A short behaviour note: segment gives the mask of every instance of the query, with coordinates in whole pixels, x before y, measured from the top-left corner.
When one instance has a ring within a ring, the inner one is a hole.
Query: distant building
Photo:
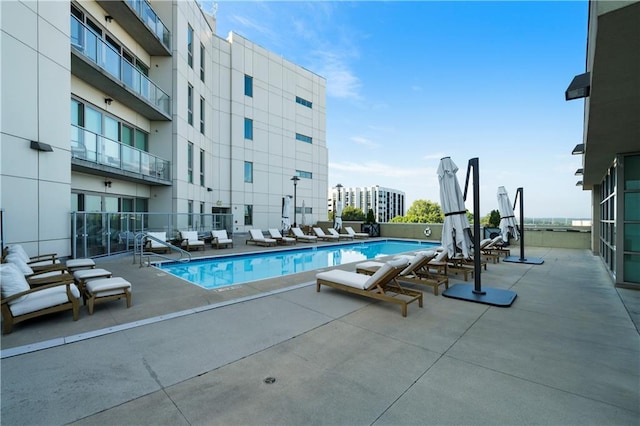
[[[573,149],[573,154],[582,156],[582,167],[575,172],[582,178],[577,184],[583,189],[591,191],[592,203],[592,251],[601,257],[617,286],[640,289],[640,2],[589,1],[589,11],[585,72],[573,79],[565,94],[567,100],[584,98],[584,126],[583,141]]]
[[[328,210],[333,213],[337,201],[342,201],[343,207],[350,206],[362,210],[366,216],[369,210],[373,210],[377,222],[388,222],[396,216],[404,216],[405,212],[405,193],[395,189],[381,187],[377,185],[375,186],[361,188],[357,187],[353,188],[349,188],[343,187],[330,189],[328,199]]]

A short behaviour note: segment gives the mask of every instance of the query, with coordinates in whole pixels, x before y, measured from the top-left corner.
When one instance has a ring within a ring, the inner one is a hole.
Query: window
[[[200,153],[200,184],[201,186],[205,186],[205,152],[201,148]]]
[[[200,47],[200,77],[201,81],[205,82],[205,64],[206,54],[204,45],[201,42]]]
[[[296,134],[296,140],[312,144],[312,137],[297,133]]]
[[[300,97],[296,96],[296,103],[297,103],[309,108],[312,108],[312,102],[311,102]]]
[[[187,100],[188,108],[188,123],[193,126],[193,86],[189,84],[188,87],[188,96]]]
[[[313,179],[312,178],[312,172],[311,172],[296,170],[296,175],[301,178]]]
[[[244,135],[245,139],[253,140],[253,120],[245,117],[244,122]]]
[[[253,206],[251,205],[245,205],[244,208],[244,225],[253,225],[253,220],[252,222],[253,213],[252,215],[253,210]]]
[[[200,132],[205,135],[205,100],[202,96],[200,99]]]
[[[193,183],[193,143],[189,142],[187,148],[187,157],[188,183]]]
[[[188,227],[191,229],[193,225],[193,202],[192,200],[188,200],[187,212],[188,214],[187,223],[188,221]]]
[[[251,162],[245,162],[244,165],[244,182],[249,183],[253,183],[253,163]]]
[[[253,79],[251,76],[245,75],[244,78],[244,94],[247,96],[252,97],[253,95]]]
[[[193,68],[193,38],[194,32],[193,28],[189,25],[188,26],[187,40],[188,54],[188,63],[189,67]]]

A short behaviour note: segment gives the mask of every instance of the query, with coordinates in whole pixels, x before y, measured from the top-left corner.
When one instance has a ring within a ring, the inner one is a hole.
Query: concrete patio
[[[436,296],[426,287],[424,308],[411,304],[407,318],[401,316],[399,307],[325,288],[316,293],[313,272],[237,286],[223,290],[205,290],[151,268],[134,266],[131,256],[98,261],[98,265],[133,283],[133,305],[127,310],[122,300],[98,305],[91,317],[84,306],[76,323],[68,312],[16,325],[12,334],[2,337],[2,424],[17,424],[205,424],[238,425],[360,424],[364,425],[433,424],[580,424],[637,425],[640,418],[640,293],[614,287],[599,259],[586,250],[530,247],[526,255],[544,258],[544,265],[490,264],[482,276],[482,286],[514,290],[518,295],[512,307],[500,308]],[[238,241],[235,248],[206,253],[215,254],[260,249]],[[353,264],[341,268],[354,270]]]

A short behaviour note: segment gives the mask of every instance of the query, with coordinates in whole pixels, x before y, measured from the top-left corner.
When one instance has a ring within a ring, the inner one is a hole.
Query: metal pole
[[[479,188],[480,190],[479,179],[479,159],[476,157],[469,160],[469,166],[473,168],[473,195],[474,201],[473,205],[474,225],[473,239],[474,247],[474,288],[473,293],[478,294],[485,294],[481,288],[481,264],[480,241],[480,195]]]
[[[523,187],[519,187],[517,190],[517,194],[519,194],[519,202],[520,200],[519,212],[521,220],[520,219],[521,223],[524,223],[524,202]],[[522,261],[526,260],[524,253],[524,233],[525,235],[524,225],[522,225],[520,231],[520,260]]]

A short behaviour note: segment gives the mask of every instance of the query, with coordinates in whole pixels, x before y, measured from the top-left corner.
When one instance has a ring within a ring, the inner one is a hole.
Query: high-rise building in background
[[[369,210],[373,210],[377,222],[388,222],[396,216],[404,216],[405,212],[405,193],[395,189],[381,187],[377,185],[369,187],[359,187],[351,188],[339,186],[330,189],[328,196],[328,210],[333,213],[337,201],[341,201],[343,207],[350,206],[362,210],[366,216]]]

